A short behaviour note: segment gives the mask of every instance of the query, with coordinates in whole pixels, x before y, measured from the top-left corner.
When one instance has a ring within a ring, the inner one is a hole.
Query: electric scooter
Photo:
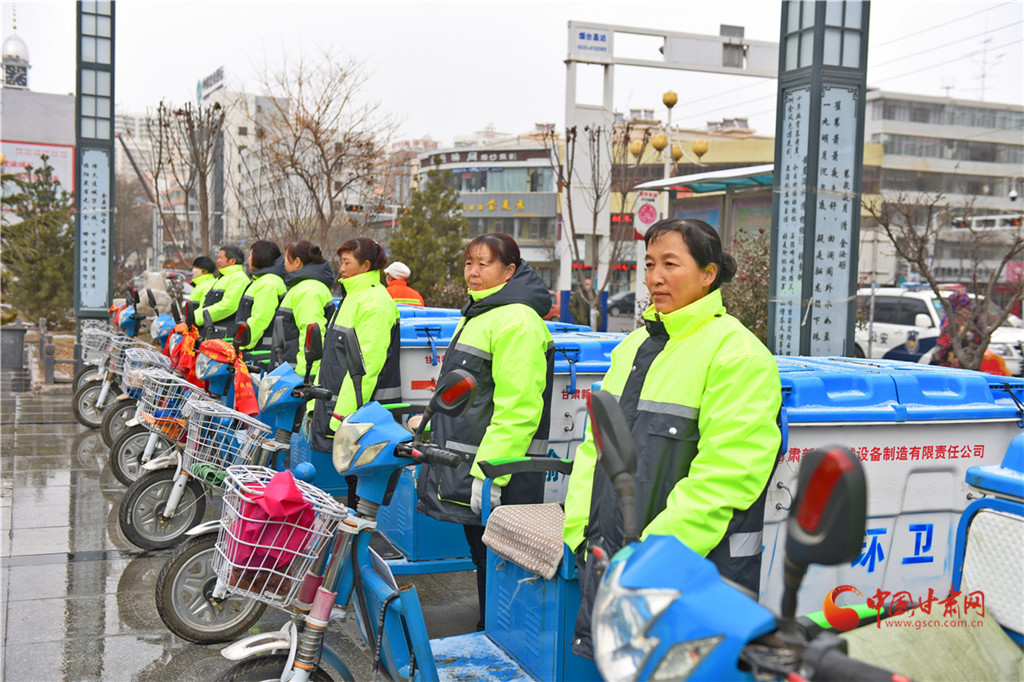
[[[201,644],[229,642],[245,632],[264,614],[266,604],[245,595],[232,594],[223,589],[217,591],[217,577],[213,565],[219,520],[201,524],[187,531],[188,539],[178,545],[161,570],[156,583],[156,606],[161,619],[171,632],[186,640]],[[272,337],[272,364],[276,367],[260,379],[258,392],[259,418],[274,431],[273,448],[276,455],[273,468],[279,471],[287,468],[284,458],[306,402],[317,389],[308,385],[313,362],[321,354],[319,326],[311,324],[306,334],[306,354],[310,361],[304,378],[297,375],[291,365],[282,361],[284,350],[283,321],[276,319]]]
[[[158,349],[135,347],[125,350],[121,378],[122,393],[104,409],[100,429],[104,444],[110,447],[125,430],[128,422],[134,417],[137,402],[141,394],[142,382],[147,370],[159,368],[166,369],[170,364],[170,358],[162,352],[167,338],[173,329],[175,322],[170,314],[165,313],[155,316],[149,328],[151,338],[157,343]],[[146,289],[148,301],[152,309],[156,311],[156,299],[151,289]]]
[[[254,457],[259,451],[261,443],[246,443],[244,448],[240,445],[222,453],[219,460],[216,450],[219,441],[202,442],[205,437],[220,437],[211,426],[209,433],[203,432],[190,439],[183,450],[176,449],[141,466],[145,472],[130,486],[122,500],[119,512],[119,525],[126,538],[143,549],[157,549],[169,547],[177,543],[187,530],[199,524],[205,511],[206,497],[204,486],[216,489],[221,484],[224,463]],[[196,376],[208,382],[212,394],[222,390],[222,405],[234,404],[234,371],[232,363],[215,360],[201,351],[196,360]],[[236,355],[240,346],[248,342],[249,330],[245,324],[239,324],[233,342],[233,350]],[[231,416],[242,427],[254,430],[265,425],[253,419],[251,425],[239,417]]]

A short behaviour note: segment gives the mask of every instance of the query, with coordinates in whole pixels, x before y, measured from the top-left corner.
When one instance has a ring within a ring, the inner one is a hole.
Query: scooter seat
[[[500,505],[489,515],[482,541],[498,556],[513,563],[522,568],[548,580],[555,576],[563,556],[562,528],[564,523],[564,512],[560,504]]]

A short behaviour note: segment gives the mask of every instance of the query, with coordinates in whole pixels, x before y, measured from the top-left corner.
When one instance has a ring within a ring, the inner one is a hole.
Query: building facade
[[[560,224],[559,203],[554,171],[551,165],[551,151],[541,143],[520,138],[505,138],[486,144],[471,144],[419,155],[419,172],[421,176],[433,170],[448,171],[459,190],[463,214],[468,219],[470,237],[493,232],[502,232],[512,235],[518,242],[523,256],[552,290],[556,287],[558,274],[556,250]]]

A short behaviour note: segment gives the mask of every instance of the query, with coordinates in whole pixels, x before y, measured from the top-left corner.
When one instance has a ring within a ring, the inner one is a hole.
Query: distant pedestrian
[[[394,261],[384,271],[386,278],[388,292],[397,304],[423,307],[425,303],[421,294],[407,284],[407,280],[411,275],[411,271],[407,265],[399,261]]]
[[[593,285],[591,277],[583,280],[582,289],[578,286],[571,296],[569,308],[574,322],[580,325],[590,325],[590,305],[586,297],[583,295],[582,290],[593,292]]]

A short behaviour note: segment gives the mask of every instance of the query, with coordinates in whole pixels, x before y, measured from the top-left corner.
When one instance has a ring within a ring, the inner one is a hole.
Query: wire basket
[[[95,327],[88,327],[82,330],[81,337],[81,354],[83,363],[99,366],[104,364],[105,358],[109,348],[116,334],[108,330]]]
[[[164,435],[172,442],[182,441],[187,431],[187,417],[182,413],[188,398],[204,399],[210,397],[203,389],[168,371],[158,369],[148,372],[143,380],[142,393],[136,408],[136,417],[148,430]]]
[[[233,590],[273,606],[286,609],[294,599],[312,563],[329,548],[339,523],[348,516],[348,510],[334,501],[328,494],[308,483],[293,479],[305,504],[288,515],[271,517],[260,505],[260,498],[276,472],[263,467],[233,466],[227,470],[226,488],[213,566],[220,580]]]
[[[213,401],[192,398],[184,407],[183,414],[188,420],[188,432],[181,458],[181,469],[211,486],[220,486],[223,482],[225,470],[230,466],[249,464],[258,453],[271,434],[271,428],[258,420]]]
[[[124,368],[121,385],[125,392],[141,389],[144,381],[145,375],[155,369],[166,369],[170,367],[170,358],[150,348],[143,348],[133,347],[125,350]]]
[[[126,352],[130,348],[136,346],[137,342],[131,337],[123,335],[119,335],[112,339],[107,356],[107,371],[113,374],[120,375],[122,371]]]

